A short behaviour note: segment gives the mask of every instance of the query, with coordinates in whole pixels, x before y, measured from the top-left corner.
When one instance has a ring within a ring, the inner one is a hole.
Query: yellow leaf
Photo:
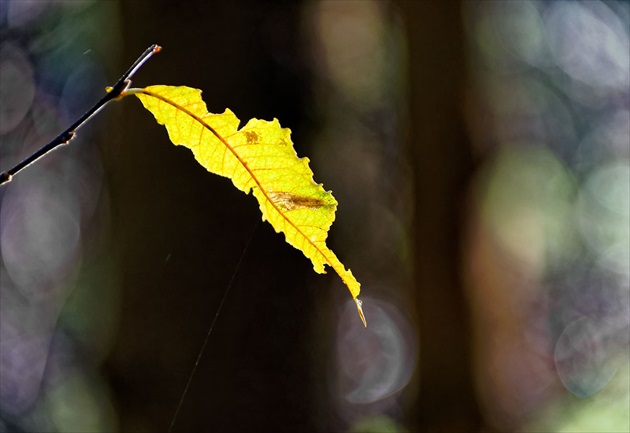
[[[140,89],[128,89],[125,94],[134,94],[155,117],[158,123],[166,126],[171,141],[177,145],[183,145],[191,149],[197,161],[210,172],[230,178],[236,187],[247,194],[251,191],[258,201],[263,220],[268,220],[276,231],[284,233],[287,242],[304,253],[311,261],[316,272],[325,274],[324,265],[329,265],[337,272],[348,288],[356,303],[359,314],[365,326],[365,320],[359,298],[360,284],[326,245],[327,232],[335,218],[337,202],[330,192],[324,190],[322,185],[314,182],[308,158],[298,158],[291,141],[289,128],[281,128],[276,118],[271,122],[252,118],[243,128],[239,129],[240,120],[227,108],[223,114],[208,113],[199,89],[158,85]]]

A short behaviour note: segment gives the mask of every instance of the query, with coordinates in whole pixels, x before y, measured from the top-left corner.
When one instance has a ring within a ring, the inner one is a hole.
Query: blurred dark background
[[[113,103],[81,130],[76,140],[29,168],[0,190],[0,432],[166,432],[180,406],[172,431],[376,432],[621,432],[629,430],[630,193],[629,10],[628,2],[483,1],[479,2],[383,1],[36,1],[0,0],[0,169],[5,170],[55,136],[96,101],[146,47],[156,42],[165,48],[136,74],[133,85],[171,84],[200,88],[210,113],[231,108],[241,120],[278,118],[291,132],[298,155],[310,157],[316,180],[332,191],[340,204],[327,242],[360,281],[368,328],[363,329],[346,288],[335,274],[317,275],[308,260],[261,220],[256,200],[237,191],[229,180],[207,173],[186,149],[172,146],[163,127],[132,98]],[[192,378],[192,371],[216,314],[220,312]]]

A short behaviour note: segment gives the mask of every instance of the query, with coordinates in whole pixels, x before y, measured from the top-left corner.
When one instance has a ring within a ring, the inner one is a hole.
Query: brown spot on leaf
[[[303,196],[298,195],[286,192],[270,192],[268,195],[271,201],[280,206],[285,210],[288,211],[304,208],[312,209],[316,210],[323,206],[330,206],[321,199],[320,198]]]
[[[245,134],[246,139],[248,144],[254,144],[258,143],[258,141],[259,137],[257,133],[252,131],[246,131]]]

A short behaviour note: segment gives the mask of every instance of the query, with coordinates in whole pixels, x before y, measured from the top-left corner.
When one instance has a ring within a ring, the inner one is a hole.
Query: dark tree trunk
[[[466,81],[461,6],[460,2],[407,1],[402,3],[406,19],[409,52],[410,112],[410,143],[415,174],[415,275],[417,287],[417,310],[420,340],[420,355],[418,377],[419,394],[412,431],[433,432],[473,432],[479,429],[480,419],[473,387],[471,330],[460,270],[463,199],[473,168],[463,122],[463,92]]]
[[[120,412],[122,431],[167,431],[202,343],[252,232],[253,237],[187,394],[174,431],[288,431],[316,431],[317,412],[312,409],[315,376],[308,348],[309,306],[313,304],[318,288],[305,284],[313,269],[302,253],[287,246],[284,237],[262,222],[256,201],[236,190],[229,180],[207,173],[195,160],[189,150],[171,145],[165,130],[134,99],[125,100],[116,151],[109,154],[113,217],[121,261],[123,290],[120,335],[109,364]],[[134,87],[156,84],[184,85],[201,88],[210,112],[221,112],[228,106],[244,121],[252,117],[283,119],[283,125],[298,130],[303,117],[304,95],[308,96],[308,78],[300,75],[299,1],[277,7],[265,2],[215,2],[133,1],[122,3],[124,58],[131,60],[152,42],[164,46],[163,51],[143,67],[134,80]]]

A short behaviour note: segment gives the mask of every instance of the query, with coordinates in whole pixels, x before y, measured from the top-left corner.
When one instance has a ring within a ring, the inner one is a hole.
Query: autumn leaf
[[[270,121],[250,119],[244,127],[239,129],[240,120],[228,108],[221,114],[208,113],[200,90],[183,86],[170,86],[158,85],[139,89],[128,89],[125,94],[133,94],[139,98],[146,109],[154,115],[158,123],[166,126],[171,141],[176,145],[182,145],[191,149],[197,161],[210,172],[230,178],[236,187],[247,194],[251,191],[258,201],[263,220],[268,220],[276,231],[284,233],[287,242],[304,253],[311,261],[316,272],[325,273],[324,265],[330,265],[345,283],[356,303],[361,320],[366,323],[358,296],[360,292],[360,284],[326,245],[328,231],[335,218],[337,202],[330,192],[323,189],[322,185],[314,182],[308,158],[298,158],[290,138],[291,130],[281,127],[277,119]]]

